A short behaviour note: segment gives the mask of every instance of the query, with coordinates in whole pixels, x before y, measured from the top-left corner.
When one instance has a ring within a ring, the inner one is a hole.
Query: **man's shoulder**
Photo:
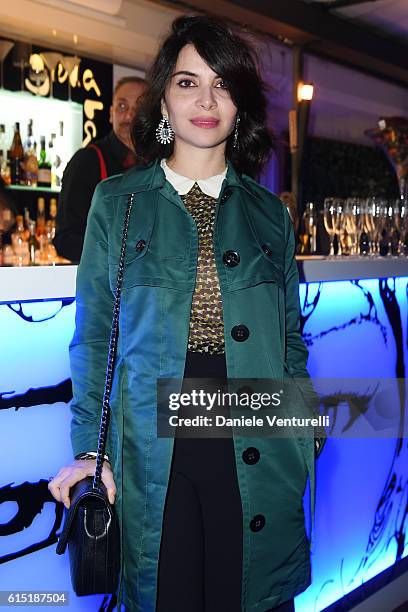
[[[88,165],[88,166],[93,165],[97,168],[99,168],[99,161],[97,153],[94,148],[88,145],[77,150],[74,154],[70,160],[68,165],[72,168],[73,167]]]
[[[78,149],[71,158],[71,162],[76,161],[80,162],[85,161],[95,162],[95,164],[99,166],[99,160],[97,150],[105,151],[109,145],[109,140],[107,136],[104,137],[97,140],[90,141],[91,143]]]

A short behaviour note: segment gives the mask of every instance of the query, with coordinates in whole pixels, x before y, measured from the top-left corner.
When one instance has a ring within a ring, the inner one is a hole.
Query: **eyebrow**
[[[172,75],[172,78],[178,75],[186,75],[195,77],[199,78],[199,75],[190,71],[186,70],[182,70],[177,72]],[[220,75],[217,75],[213,78],[221,78]]]
[[[187,75],[195,77],[199,77],[198,76],[197,74],[190,71],[186,71],[182,70],[183,71],[179,71],[173,74],[173,77],[182,74]]]

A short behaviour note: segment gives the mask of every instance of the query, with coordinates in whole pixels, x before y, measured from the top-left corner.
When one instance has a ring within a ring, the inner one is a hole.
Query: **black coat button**
[[[231,333],[232,338],[237,341],[240,342],[247,340],[249,336],[249,329],[244,325],[237,325],[232,328]]]
[[[238,251],[228,250],[223,254],[223,263],[229,267],[234,267],[238,265],[240,261],[240,257]]]
[[[250,529],[255,532],[257,532],[264,528],[265,522],[265,517],[261,514],[259,514],[254,516],[250,523]]]
[[[271,256],[272,254],[272,249],[266,244],[262,244],[261,249],[262,247],[262,249],[266,255]]]
[[[223,193],[221,197],[221,203],[225,203],[231,196],[232,194],[232,190],[228,188],[226,188]]]
[[[258,449],[254,447],[249,447],[242,453],[242,457],[244,462],[249,465],[253,465],[255,464],[259,461],[260,457],[260,453]]]
[[[136,251],[139,251],[143,250],[146,245],[146,244],[145,240],[141,239],[136,243],[135,248]]]

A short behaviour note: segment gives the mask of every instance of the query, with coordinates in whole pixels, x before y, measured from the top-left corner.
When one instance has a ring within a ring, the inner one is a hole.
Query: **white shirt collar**
[[[164,158],[159,162],[164,171],[166,178],[173,186],[180,195],[184,195],[188,193],[195,183],[197,182],[202,192],[212,197],[218,198],[222,184],[227,173],[227,166],[221,174],[212,176],[206,179],[194,180],[179,174],[169,168]]]

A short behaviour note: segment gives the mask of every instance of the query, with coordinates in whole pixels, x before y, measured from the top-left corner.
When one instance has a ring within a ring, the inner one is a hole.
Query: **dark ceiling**
[[[288,45],[301,45],[307,52],[331,59],[343,64],[352,66],[387,80],[408,86],[408,0],[180,0],[174,0],[169,3],[219,15],[252,27],[259,31],[270,35]]]

